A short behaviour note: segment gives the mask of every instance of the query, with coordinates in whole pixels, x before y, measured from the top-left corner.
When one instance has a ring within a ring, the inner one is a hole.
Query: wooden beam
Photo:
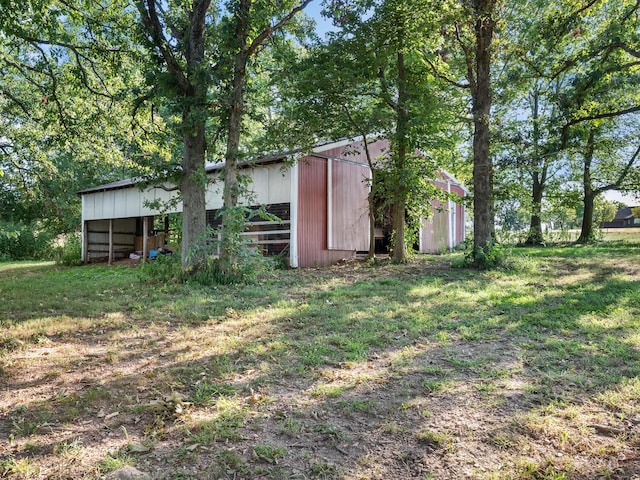
[[[109,241],[108,239],[109,246],[108,261],[108,265],[112,265],[113,262],[114,252],[113,236],[114,230],[114,220],[110,218],[109,223]]]
[[[143,255],[142,257],[144,262],[148,257],[149,251],[148,244],[149,222],[149,218],[150,217],[147,216],[143,217]]]
[[[88,221],[84,221],[83,226],[83,262],[85,265],[88,264],[89,260],[89,248],[88,250],[89,242],[89,238]]]

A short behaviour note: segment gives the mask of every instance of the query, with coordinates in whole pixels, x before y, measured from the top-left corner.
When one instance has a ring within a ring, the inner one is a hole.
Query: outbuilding
[[[319,145],[294,162],[289,154],[269,155],[241,165],[251,176],[251,191],[242,202],[251,207],[264,206],[267,212],[274,214],[279,220],[252,219],[245,233],[251,240],[251,244],[266,254],[281,254],[291,267],[310,267],[330,265],[368,250],[370,234],[368,196],[372,176],[362,141],[344,140]],[[169,230],[167,215],[182,212],[182,206],[172,185],[149,185],[138,179],[128,179],[81,191],[83,262],[112,261],[128,257],[135,252],[144,257],[164,246]],[[451,249],[465,239],[465,210],[462,198],[469,192],[451,175],[442,170],[437,181],[440,188],[459,195],[461,201],[435,202],[436,209],[433,218],[424,222],[419,234],[419,252],[436,252]],[[217,212],[222,206],[222,182],[219,177],[224,164],[208,164],[206,170],[210,180],[206,190],[207,222],[213,228],[220,224]],[[383,156],[390,145],[384,139],[369,144],[371,159]],[[380,237],[385,233],[376,229]]]

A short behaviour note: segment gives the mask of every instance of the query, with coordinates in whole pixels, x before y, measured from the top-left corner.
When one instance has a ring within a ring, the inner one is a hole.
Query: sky
[[[305,9],[306,14],[313,18],[316,22],[317,26],[316,30],[320,37],[322,37],[329,31],[334,29],[334,28],[330,21],[321,16],[322,6],[322,2],[317,0],[311,2]]]
[[[640,198],[630,195],[626,195],[618,191],[613,190],[611,191],[604,192],[604,198],[610,201],[619,201],[624,203],[629,206],[640,206]]]

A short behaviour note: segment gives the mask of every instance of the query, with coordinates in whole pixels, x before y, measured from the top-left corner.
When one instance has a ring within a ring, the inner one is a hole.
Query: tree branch
[[[566,145],[568,135],[568,131],[571,126],[587,121],[609,118],[612,118],[640,111],[640,104],[632,107],[625,109],[609,112],[578,117],[568,122],[563,126],[562,131],[562,145]]]
[[[378,77],[380,81],[381,89],[381,93],[384,99],[384,100],[391,109],[397,112],[399,108],[398,103],[393,100],[389,91],[389,87],[385,75],[384,68],[380,67],[378,70]]]
[[[251,43],[247,50],[247,57],[251,56],[260,45],[275,32],[290,22],[293,17],[299,12],[303,10],[312,0],[304,0],[301,4],[294,8],[284,17],[274,25],[266,27]]]
[[[613,189],[617,189],[622,183],[625,179],[629,172],[631,168],[640,154],[640,147],[639,145],[633,156],[629,160],[625,166],[625,167],[618,177],[615,182],[605,186],[600,187],[594,190],[597,193],[601,193]]]
[[[12,93],[5,89],[0,89],[0,93],[8,98],[14,102],[25,114],[29,119],[33,118],[28,108],[24,102],[20,99],[14,96]]]
[[[426,52],[420,52],[424,60],[429,66],[436,77],[455,87],[465,89],[471,89],[471,84],[463,84],[453,80],[448,77],[439,71],[434,63],[427,57]]]
[[[122,48],[118,47],[110,48],[106,48],[102,47],[98,48],[93,45],[89,45],[73,44],[66,42],[54,40],[48,40],[20,33],[16,33],[16,36],[29,43],[33,44],[62,47],[67,49],[99,51],[110,53],[118,53],[122,51]]]
[[[477,86],[475,76],[473,65],[473,52],[463,41],[460,34],[461,28],[459,23],[455,23],[455,38],[463,52],[465,57],[465,61],[467,69],[467,79],[469,82],[469,87],[473,95],[475,96],[477,90]]]
[[[102,92],[98,91],[89,85],[88,75],[86,70],[81,59],[86,57],[81,55],[76,49],[72,49],[77,65],[81,75],[81,81],[85,88],[95,95],[103,97],[113,101],[113,95],[111,95],[103,79],[96,71],[91,60],[89,60],[90,65],[92,66],[92,70],[104,88],[107,93]]]
[[[52,98],[57,108],[59,117],[62,125],[65,131],[69,132],[70,130],[65,116],[65,112],[63,107],[59,99],[57,94],[58,80],[56,76],[51,67],[51,65],[46,53],[42,47],[38,45],[33,46],[39,51],[48,71],[49,72],[45,74],[51,79],[52,85]]]
[[[165,62],[170,73],[173,77],[182,92],[187,92],[190,88],[190,84],[175,57],[169,43],[164,35],[161,23],[156,11],[155,0],[140,0],[135,3],[141,16],[142,22],[147,34],[155,47],[159,50],[161,55]]]

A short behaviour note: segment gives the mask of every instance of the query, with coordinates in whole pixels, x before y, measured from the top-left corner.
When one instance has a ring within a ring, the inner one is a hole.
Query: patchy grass
[[[406,265],[352,263],[324,270],[281,271],[251,286],[206,288],[190,285],[167,285],[145,282],[138,269],[125,266],[61,268],[48,263],[0,264],[0,476],[15,478],[97,478],[124,465],[133,465],[158,479],[259,478],[400,478],[555,479],[632,478],[640,473],[640,245],[619,241],[587,247],[569,246],[513,250],[509,269],[486,272],[450,268],[457,256],[417,257]]]

